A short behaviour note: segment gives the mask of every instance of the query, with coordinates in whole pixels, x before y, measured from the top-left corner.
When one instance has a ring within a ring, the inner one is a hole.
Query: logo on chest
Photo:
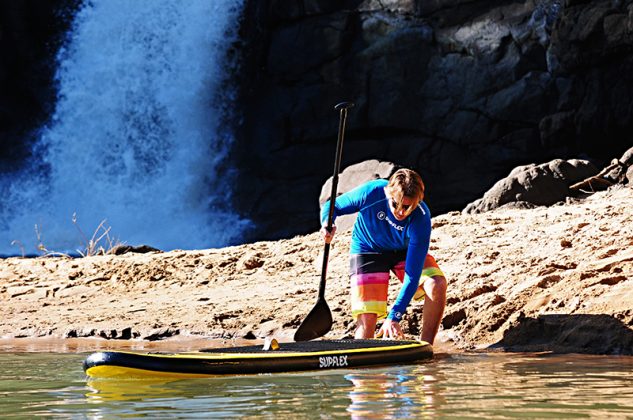
[[[402,226],[398,225],[389,218],[387,216],[385,212],[380,210],[377,214],[377,218],[382,221],[386,220],[391,227],[399,231],[403,231],[404,230],[404,226]]]

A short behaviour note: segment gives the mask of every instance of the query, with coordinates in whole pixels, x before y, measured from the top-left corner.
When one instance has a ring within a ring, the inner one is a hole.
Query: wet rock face
[[[417,169],[427,184],[427,201],[434,213],[464,208],[516,166],[555,159],[585,158],[610,159],[630,147],[633,101],[633,22],[633,1],[523,1],[411,0],[301,1],[289,6],[283,1],[248,1],[244,23],[245,69],[255,76],[243,82],[244,122],[236,155],[244,177],[237,189],[237,205],[265,229],[258,234],[271,237],[314,230],[317,223],[319,188],[331,174],[338,117],[332,106],[343,99],[357,103],[349,114],[342,168],[374,158]],[[282,226],[268,221],[282,206],[281,217],[301,222]],[[266,198],[270,193],[277,198],[274,202]]]

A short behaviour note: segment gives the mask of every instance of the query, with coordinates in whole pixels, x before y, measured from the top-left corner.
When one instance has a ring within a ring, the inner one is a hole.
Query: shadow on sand
[[[615,355],[633,355],[633,321],[629,321],[627,325],[613,316],[583,314],[571,315],[558,314],[554,315],[540,315],[535,318],[522,316],[517,319],[516,323],[505,332],[502,340],[490,347],[493,348],[502,348],[507,351],[516,352],[548,351],[558,353],[608,354]]]

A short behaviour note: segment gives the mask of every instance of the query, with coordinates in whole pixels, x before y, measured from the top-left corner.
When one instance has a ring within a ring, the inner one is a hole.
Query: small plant
[[[77,222],[77,214],[73,212],[72,221],[81,236],[84,243],[84,250],[77,249],[77,252],[83,257],[98,255],[103,255],[113,248],[122,244],[119,240],[113,240],[110,236],[111,227],[106,226],[107,219],[102,220],[93,233],[91,238],[89,240],[80,227]],[[103,241],[105,242],[105,247],[99,244]]]
[[[59,256],[69,258],[71,257],[67,254],[59,252],[53,251],[48,250],[43,244],[41,232],[37,224],[36,223],[34,227],[37,239],[37,244],[38,242],[37,249],[43,254],[41,255],[45,257],[52,256]]]
[[[19,247],[21,251],[22,258],[24,258],[26,254],[25,255],[25,250],[24,246],[21,242],[17,240],[13,240],[11,243],[12,246],[15,245]]]

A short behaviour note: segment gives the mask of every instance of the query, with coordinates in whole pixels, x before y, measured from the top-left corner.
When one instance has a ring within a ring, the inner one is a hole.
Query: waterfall
[[[10,178],[0,179],[0,254],[35,253],[40,242],[49,250],[68,252],[83,247],[103,220],[110,229],[107,237],[129,244],[147,244],[164,250],[209,248],[237,243],[247,223],[228,207],[231,194],[231,170],[223,167],[232,142],[232,132],[225,122],[234,98],[227,72],[227,49],[236,38],[242,0],[92,0],[85,2],[76,13],[65,43],[57,55],[57,102],[51,120],[41,131],[33,152],[34,160],[30,168]]]

